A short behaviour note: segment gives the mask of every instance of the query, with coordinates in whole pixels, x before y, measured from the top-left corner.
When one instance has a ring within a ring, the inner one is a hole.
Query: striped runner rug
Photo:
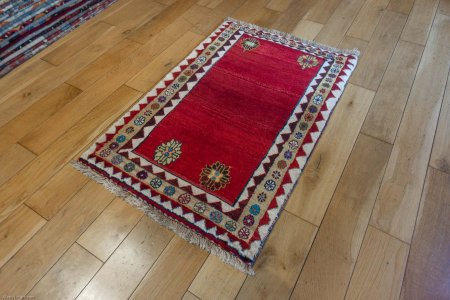
[[[117,0],[18,0],[0,0],[0,78],[63,36],[94,16],[102,11]]]

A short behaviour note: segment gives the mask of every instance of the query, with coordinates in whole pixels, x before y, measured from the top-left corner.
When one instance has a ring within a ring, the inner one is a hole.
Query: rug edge
[[[223,262],[249,275],[256,275],[252,265],[244,263],[241,259],[217,245],[208,239],[199,234],[194,230],[187,227],[146,202],[146,201],[138,198],[130,193],[125,189],[116,184],[108,178],[103,176],[81,162],[76,160],[71,160],[70,163],[73,167],[84,175],[105,187],[110,192],[123,200],[132,206],[140,210],[157,223],[167,228],[173,232],[178,236],[188,242],[196,245],[200,248],[216,256]]]
[[[224,18],[224,22],[230,21],[236,23],[240,25],[244,25],[258,30],[262,30],[284,37],[288,39],[292,39],[300,42],[304,44],[310,45],[316,47],[339,54],[349,55],[360,56],[360,52],[358,48],[350,49],[343,49],[332,47],[328,45],[302,38],[298,36],[285,32],[274,29],[264,27],[243,21],[229,17]]]

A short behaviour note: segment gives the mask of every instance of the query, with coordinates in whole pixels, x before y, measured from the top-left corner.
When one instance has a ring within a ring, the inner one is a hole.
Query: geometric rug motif
[[[249,274],[253,273],[252,267],[302,172],[315,146],[357,63],[358,50],[340,50],[300,39],[291,35],[228,18],[222,24],[113,125],[74,163],[76,167],[184,238],[217,255],[224,261]]]

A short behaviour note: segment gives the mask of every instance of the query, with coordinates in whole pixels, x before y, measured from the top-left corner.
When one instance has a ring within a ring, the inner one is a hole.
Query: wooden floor
[[[119,0],[118,2],[0,80],[0,296],[32,296],[37,299],[278,299],[450,299],[450,0],[275,0]],[[256,276],[246,276],[198,248],[183,241],[72,168],[67,162],[79,155],[95,138],[185,56],[227,16],[288,32],[336,47],[361,49],[362,55],[359,64],[283,214],[256,264]]]

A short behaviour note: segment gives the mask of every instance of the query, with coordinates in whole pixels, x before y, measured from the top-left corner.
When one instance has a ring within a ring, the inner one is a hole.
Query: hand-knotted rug
[[[224,261],[249,274],[253,273],[252,267],[280,214],[328,120],[357,62],[358,50],[340,50],[309,42],[287,34],[228,18],[219,27],[108,130],[74,163],[76,167],[184,238],[217,255]]]
[[[33,56],[63,36],[100,12],[117,0],[5,0],[0,2],[0,77],[1,77]]]

